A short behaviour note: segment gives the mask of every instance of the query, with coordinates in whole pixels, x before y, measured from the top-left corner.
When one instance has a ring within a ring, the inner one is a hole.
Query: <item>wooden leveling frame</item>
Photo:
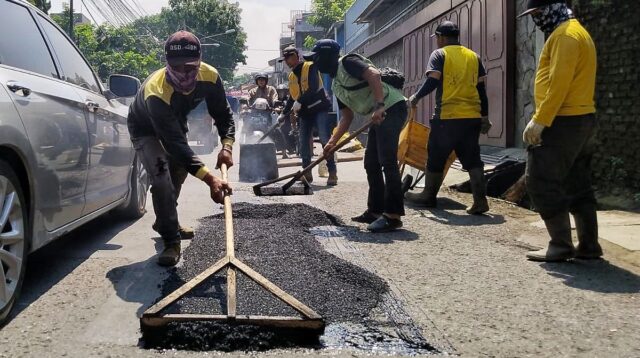
[[[226,256],[145,311],[140,319],[142,327],[160,327],[172,322],[209,321],[218,321],[223,323],[252,325],[269,327],[307,329],[316,331],[320,334],[324,331],[325,323],[321,316],[313,310],[274,284],[244,263],[235,257],[234,238],[231,202],[230,196],[226,195],[224,199],[225,232],[226,240]],[[227,269],[227,310],[226,315],[177,314],[161,314],[163,310],[186,294],[223,269]],[[242,272],[252,280],[302,315],[302,317],[260,316],[238,315],[236,308],[236,277],[237,271]],[[228,176],[226,164],[221,166],[223,180],[227,180]]]

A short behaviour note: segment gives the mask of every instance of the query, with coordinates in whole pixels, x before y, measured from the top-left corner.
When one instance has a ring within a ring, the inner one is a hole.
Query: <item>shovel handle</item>
[[[325,160],[332,156],[332,155],[370,127],[374,122],[370,121],[355,131],[345,139],[336,144],[336,146],[308,166],[304,168],[300,173],[299,171],[299,176],[301,176],[308,172]]]
[[[276,121],[276,123],[270,127],[267,131],[256,143],[257,144],[261,143],[264,139],[265,139],[277,128],[280,123]]]
[[[343,147],[347,144],[352,140],[369,128],[374,123],[370,121],[355,131],[349,136],[345,139],[339,142],[334,148],[300,171],[281,177],[258,184],[254,186],[254,190],[269,185],[282,181],[289,179],[291,179],[287,186],[287,189],[297,180],[316,166],[331,156],[337,151]]]
[[[232,216],[232,212],[231,197],[227,192],[224,197],[224,208],[225,226],[226,248],[227,252],[227,256],[234,257],[234,232]],[[228,169],[226,164],[221,164],[222,180],[228,181]]]

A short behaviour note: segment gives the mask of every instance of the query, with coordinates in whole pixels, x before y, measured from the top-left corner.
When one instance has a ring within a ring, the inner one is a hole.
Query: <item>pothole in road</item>
[[[176,349],[203,351],[261,351],[278,348],[353,349],[372,353],[413,355],[438,353],[436,349],[423,336],[421,330],[406,313],[384,280],[367,270],[335,255],[335,250],[327,250],[325,240],[340,235],[342,229],[336,219],[321,210],[302,204],[279,204],[257,205],[242,203],[234,205],[234,226],[237,257],[287,292],[320,314],[328,325],[319,340],[300,340],[295,331],[286,333],[248,326],[237,326],[208,322],[172,323],[153,334],[153,342],[146,341],[145,348]],[[169,276],[162,285],[162,298],[209,267],[225,254],[224,216],[218,215],[201,219],[194,238],[184,253],[182,265],[171,270]],[[223,272],[211,278],[166,309],[161,313],[218,314],[226,313],[226,279]],[[239,315],[282,316],[298,316],[295,311],[279,301],[248,278],[238,274],[237,289],[237,311]]]

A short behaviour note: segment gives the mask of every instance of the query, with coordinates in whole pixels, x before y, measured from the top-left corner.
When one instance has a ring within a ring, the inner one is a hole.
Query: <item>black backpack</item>
[[[405,80],[404,74],[392,68],[387,67],[379,69],[381,76],[381,80],[391,86],[399,90],[403,90],[404,86]],[[357,85],[348,87],[343,87],[347,90],[351,91],[355,91],[368,87],[368,82],[364,82]]]
[[[405,80],[404,74],[392,68],[386,67],[379,70],[381,74],[382,81],[399,90],[403,90],[404,86]]]

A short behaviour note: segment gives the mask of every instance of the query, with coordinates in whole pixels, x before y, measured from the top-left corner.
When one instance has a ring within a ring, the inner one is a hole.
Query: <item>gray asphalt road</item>
[[[348,260],[363,263],[386,281],[426,337],[449,348],[449,352],[465,356],[608,357],[640,357],[640,270],[621,263],[607,250],[607,261],[564,264],[538,264],[525,261],[524,255],[531,242],[544,242],[544,232],[528,224],[536,218],[526,211],[493,201],[491,215],[486,217],[469,217],[463,212],[469,196],[446,192],[443,210],[425,211],[408,210],[403,231],[387,235],[374,235],[363,232],[364,226],[356,225],[340,240],[348,244],[334,250]],[[147,351],[139,348],[138,315],[161,294],[158,285],[168,271],[155,266],[156,242],[151,227],[154,217],[152,211],[136,222],[120,222],[107,215],[58,241],[30,258],[28,276],[16,317],[0,331],[0,357],[79,357],[96,356],[125,357],[148,356],[204,356],[204,353]],[[340,185],[331,189],[318,187],[315,195],[304,197],[255,198],[247,185],[237,184],[234,200],[258,203],[307,203],[337,216],[345,221],[364,210],[366,187],[361,162],[340,165]],[[183,190],[179,207],[181,223],[195,226],[198,218],[222,212],[208,198],[206,187],[193,178],[189,178]],[[334,351],[271,351],[266,355],[362,355],[366,352]],[[213,166],[214,156],[208,156],[204,159]],[[232,180],[237,177],[237,166],[232,169]]]

